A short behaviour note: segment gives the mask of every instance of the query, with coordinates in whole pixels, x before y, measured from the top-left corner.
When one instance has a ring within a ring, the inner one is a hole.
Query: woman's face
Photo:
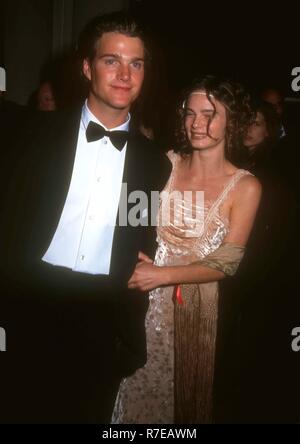
[[[258,111],[255,120],[249,127],[243,141],[244,145],[245,146],[250,149],[254,148],[263,142],[268,137],[268,133],[265,119],[262,113]]]
[[[188,139],[192,147],[199,150],[207,150],[219,146],[224,149],[225,144],[226,122],[226,111],[224,106],[217,100],[211,97],[211,103],[208,99],[204,91],[195,91],[188,98],[185,109],[185,128]]]

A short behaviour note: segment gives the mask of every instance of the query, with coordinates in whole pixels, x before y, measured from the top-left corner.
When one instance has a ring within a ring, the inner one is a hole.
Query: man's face
[[[37,102],[38,100],[38,109],[41,111],[53,111],[56,109],[56,105],[55,100],[51,86],[48,82],[46,82],[41,85],[38,91]]]
[[[92,61],[85,59],[83,63],[83,71],[88,80],[90,80],[90,90],[89,99],[98,110],[106,110],[111,109],[129,111],[131,105],[139,95],[142,85],[144,77],[144,58],[145,54],[144,45],[140,38],[136,37],[129,37],[123,34],[112,32],[108,32],[103,34],[98,43],[94,59]]]
[[[204,91],[198,91],[191,94],[186,104],[185,125],[186,133],[192,147],[199,150],[209,149],[218,146],[224,148],[225,143],[226,123],[226,111],[223,105],[212,97],[211,99],[212,103],[208,100]]]
[[[279,91],[271,89],[268,89],[264,91],[262,95],[262,99],[266,102],[271,104],[274,108],[280,117],[283,113],[283,99]]]

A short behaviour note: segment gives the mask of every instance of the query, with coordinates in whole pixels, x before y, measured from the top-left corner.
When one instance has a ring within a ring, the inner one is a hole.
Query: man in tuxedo
[[[82,32],[78,46],[83,74],[89,85],[88,97],[81,108],[39,117],[38,128],[32,126],[19,139],[24,154],[7,198],[4,220],[3,253],[2,267],[5,271],[6,285],[2,292],[9,301],[4,314],[9,356],[6,377],[8,395],[5,404],[5,416],[9,422],[104,423],[109,421],[121,377],[130,375],[146,362],[146,348],[144,318],[147,307],[147,295],[127,288],[127,283],[134,269],[140,250],[152,255],[155,248],[155,228],[150,226],[150,208],[141,208],[142,224],[133,223],[127,215],[132,213],[134,199],[127,199],[131,192],[142,191],[150,198],[151,191],[162,189],[170,172],[170,166],[165,156],[158,151],[153,143],[131,128],[129,110],[141,93],[148,56],[142,31],[131,18],[120,13],[114,13],[93,19]]]

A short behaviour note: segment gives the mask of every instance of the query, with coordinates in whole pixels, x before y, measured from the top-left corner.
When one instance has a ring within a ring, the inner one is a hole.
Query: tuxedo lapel
[[[69,188],[71,180],[75,157],[78,137],[80,123],[81,109],[72,112],[66,120],[61,120],[57,133],[53,138],[51,145],[49,148],[53,152],[52,168],[50,168],[50,172],[54,174],[55,180],[50,182],[52,187],[54,181],[54,190],[57,200],[56,198],[57,211],[61,213]]]
[[[68,192],[71,180],[76,151],[79,128],[80,123],[81,109],[77,109],[70,112],[65,112],[53,117],[53,122],[49,124],[46,131],[47,137],[43,136],[43,141],[37,138],[38,150],[38,161],[33,161],[37,166],[38,170],[37,174],[38,180],[35,187],[37,195],[36,210],[36,220],[32,227],[38,227],[33,234],[38,250],[38,256],[44,253],[50,242],[54,234],[61,216]]]
[[[146,156],[144,151],[144,147],[143,140],[134,133],[129,137],[126,155],[124,167],[123,178],[122,182],[127,184],[127,188],[129,193],[136,190],[144,188],[137,188],[138,184],[140,186],[145,183]]]

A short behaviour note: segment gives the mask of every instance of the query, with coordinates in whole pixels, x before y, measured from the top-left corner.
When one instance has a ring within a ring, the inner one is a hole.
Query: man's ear
[[[88,59],[84,59],[83,61],[82,70],[85,77],[90,81],[91,81],[91,72],[90,61]]]

